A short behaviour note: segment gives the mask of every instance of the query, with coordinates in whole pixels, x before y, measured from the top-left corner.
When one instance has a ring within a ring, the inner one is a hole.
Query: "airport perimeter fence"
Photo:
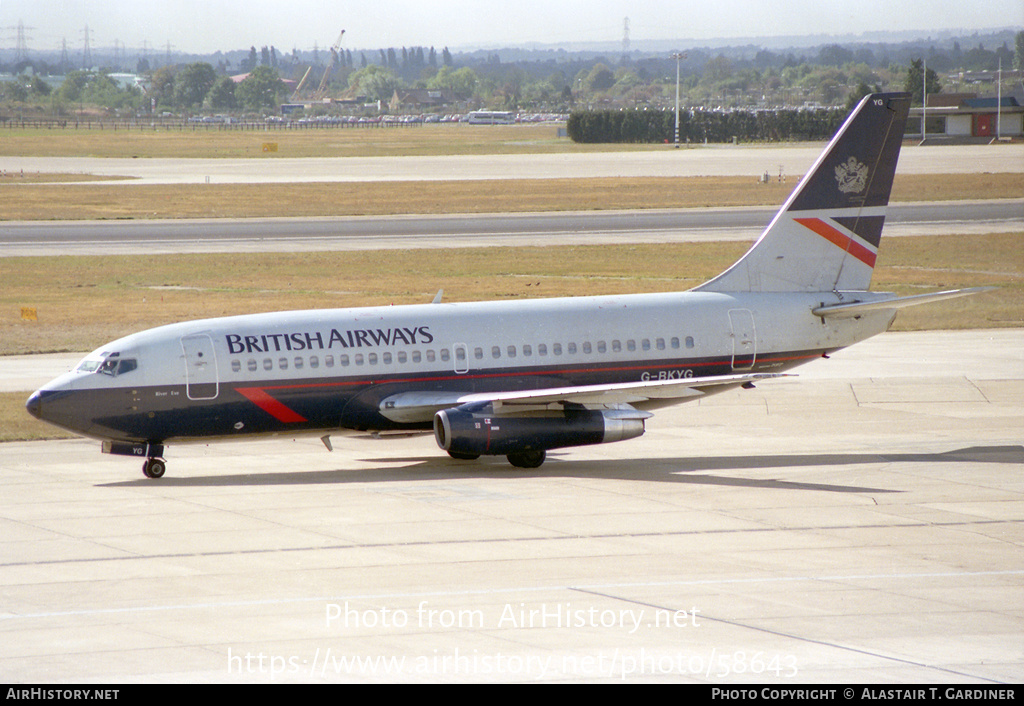
[[[712,143],[827,140],[836,132],[848,114],[847,110],[838,108],[743,111],[679,110],[679,143]],[[672,143],[675,138],[675,113],[674,109],[656,110],[612,110],[578,111],[571,114],[567,123],[568,136],[576,143]]]

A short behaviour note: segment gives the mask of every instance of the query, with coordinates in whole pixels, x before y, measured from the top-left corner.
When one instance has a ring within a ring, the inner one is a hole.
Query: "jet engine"
[[[508,455],[512,465],[534,467],[543,462],[544,452],[548,449],[615,442],[641,436],[645,431],[644,420],[651,415],[625,405],[611,409],[591,410],[579,406],[537,411],[516,416],[495,413],[492,405],[485,404],[478,406],[466,405],[437,412],[434,418],[434,433],[437,444],[455,458],[474,458],[484,455]]]

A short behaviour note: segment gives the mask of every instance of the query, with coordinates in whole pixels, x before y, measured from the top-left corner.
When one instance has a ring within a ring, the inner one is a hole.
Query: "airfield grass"
[[[516,154],[556,152],[627,151],[664,149],[664,145],[611,144],[582,144],[558,136],[558,127],[551,123],[486,126],[459,124],[431,124],[402,127],[354,127],[280,130],[269,128],[252,130],[211,128],[204,126],[139,126],[127,130],[11,128],[0,129],[0,156],[143,158],[278,158]],[[266,143],[276,144],[276,151],[263,151]]]
[[[552,246],[278,253],[24,257],[0,259],[0,355],[88,350],[134,330],[182,320],[275,310],[425,303],[443,288],[446,301],[491,300],[686,290],[719,273],[750,247],[744,242],[700,243]],[[910,294],[959,287],[998,285],[1000,291],[942,304],[905,310],[897,319],[898,329],[1008,327],[1024,325],[1024,250],[1019,232],[1002,234],[888,238],[881,249],[872,289]],[[38,321],[22,321],[21,308],[35,308]]]
[[[353,216],[648,209],[778,205],[791,193],[795,182],[760,184],[754,177],[732,177],[473,180],[468,181],[277,184],[96,185],[76,183],[41,184],[18,183],[19,178],[0,178],[0,220],[93,220],[196,218],[336,217]],[[1024,172],[968,175],[900,175],[893,186],[893,202],[1018,198],[1024,191]]]

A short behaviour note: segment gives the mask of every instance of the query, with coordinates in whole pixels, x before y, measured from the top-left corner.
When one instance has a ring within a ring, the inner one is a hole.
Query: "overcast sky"
[[[23,22],[28,50],[56,50],[65,39],[70,50],[80,51],[88,24],[91,47],[108,47],[117,42],[131,50],[146,45],[153,51],[164,52],[169,42],[173,51],[199,53],[273,45],[281,52],[329,47],[345,28],[344,46],[353,49],[411,46],[463,48],[585,41],[621,42],[627,16],[633,43],[649,39],[704,39],[859,33],[883,30],[969,30],[1024,26],[1024,0],[715,0],[626,0],[0,0],[0,48],[15,48],[18,24]]]

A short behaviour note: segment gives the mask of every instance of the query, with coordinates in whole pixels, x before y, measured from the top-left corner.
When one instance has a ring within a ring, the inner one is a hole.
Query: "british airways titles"
[[[226,340],[230,354],[253,353],[265,353],[285,351],[327,350],[335,348],[351,348],[430,344],[435,340],[427,325],[413,328],[401,327],[377,329],[353,329],[341,331],[333,328],[328,332],[317,331],[313,332],[275,333],[250,335],[236,334],[226,334]]]

